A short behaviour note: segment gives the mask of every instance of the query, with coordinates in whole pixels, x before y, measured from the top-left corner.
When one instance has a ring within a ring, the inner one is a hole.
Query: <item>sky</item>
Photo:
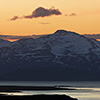
[[[49,34],[53,33],[57,30],[62,29],[69,31],[73,31],[82,34],[95,34],[100,33],[100,0],[0,0],[0,34],[7,35],[30,35],[34,34],[38,35],[43,34]]]

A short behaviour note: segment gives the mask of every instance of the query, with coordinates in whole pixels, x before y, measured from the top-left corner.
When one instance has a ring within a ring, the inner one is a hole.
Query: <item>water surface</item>
[[[1,81],[0,84],[1,85],[8,85],[13,86],[11,85],[16,86],[50,86],[59,85],[57,86],[61,85],[66,87],[63,88],[72,88],[77,90],[58,90],[42,91],[22,91],[22,93],[6,93],[2,92],[5,94],[14,95],[27,95],[42,94],[65,94],[75,98],[78,98],[78,100],[100,100],[100,81],[54,81],[56,82],[50,81],[3,81],[5,82]]]

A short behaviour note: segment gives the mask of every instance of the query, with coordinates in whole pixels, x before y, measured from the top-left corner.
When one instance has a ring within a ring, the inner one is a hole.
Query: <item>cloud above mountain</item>
[[[32,19],[32,18],[45,17],[53,15],[61,15],[62,14],[59,10],[59,9],[52,8],[48,9],[42,8],[44,7],[40,7],[38,8],[31,13],[33,14],[26,16],[24,16],[24,18],[28,18]]]
[[[68,16],[77,16],[76,13],[73,13]]]
[[[9,20],[16,20],[22,18],[29,19],[43,17],[41,18],[45,17],[48,17],[54,15],[61,15],[62,13],[58,10],[60,9],[54,9],[56,8],[52,7],[49,9],[47,9],[43,7],[39,7],[33,11],[32,14],[21,17],[15,16]]]
[[[77,14],[76,13],[72,13],[70,14],[65,14],[65,16],[71,16],[69,17],[73,16],[77,16]]]
[[[16,20],[20,18],[21,17],[15,16],[9,20],[13,21],[11,20]]]
[[[40,22],[39,24],[46,25],[51,23]]]

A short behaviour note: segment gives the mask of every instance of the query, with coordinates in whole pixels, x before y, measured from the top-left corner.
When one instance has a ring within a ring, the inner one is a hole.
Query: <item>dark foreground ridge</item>
[[[70,96],[62,95],[39,95],[25,96],[10,96],[1,94],[0,96],[0,100],[79,100],[75,98],[71,98]]]

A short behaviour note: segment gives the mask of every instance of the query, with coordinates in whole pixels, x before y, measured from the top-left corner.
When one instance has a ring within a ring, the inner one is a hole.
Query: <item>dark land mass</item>
[[[25,96],[13,96],[5,95],[1,94],[0,96],[0,100],[79,100],[75,98],[71,98],[70,96],[62,95],[39,95]]]

